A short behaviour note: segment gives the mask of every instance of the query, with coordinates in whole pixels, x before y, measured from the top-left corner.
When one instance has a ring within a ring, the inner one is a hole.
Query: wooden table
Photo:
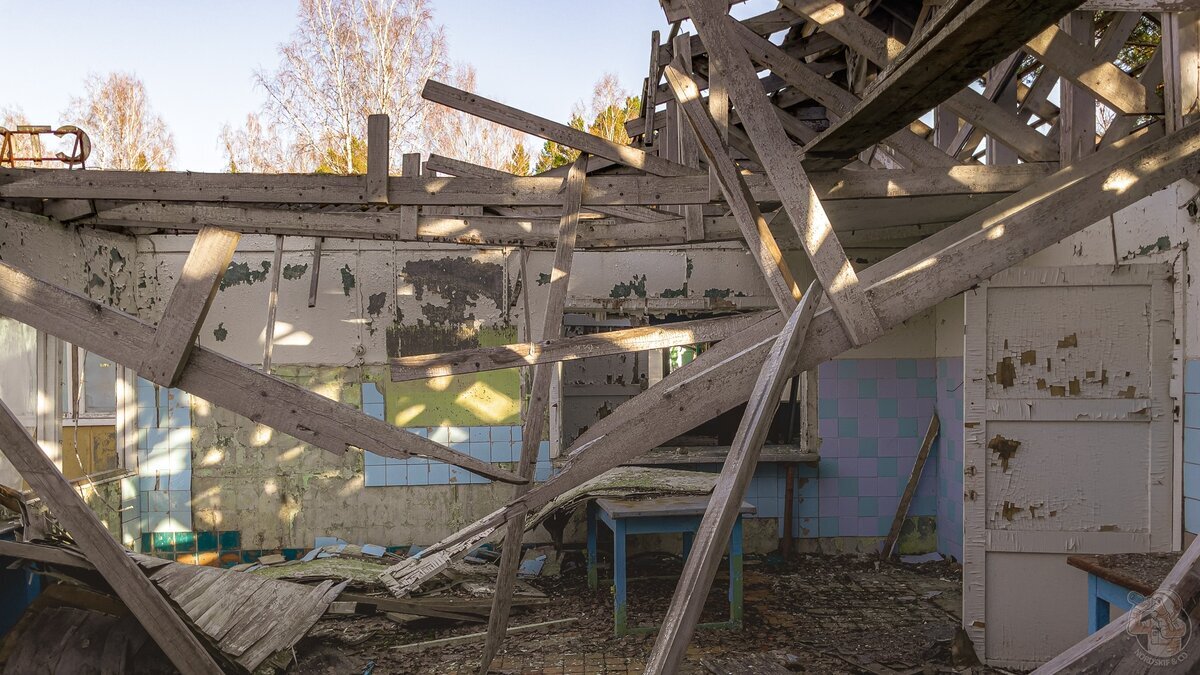
[[[1088,614],[1090,635],[1110,622],[1111,607],[1116,606],[1125,612],[1137,605],[1142,599],[1155,593],[1182,554],[1178,552],[1168,553],[1138,553],[1070,556],[1066,559],[1068,564],[1088,573],[1089,601]]]
[[[600,498],[589,502],[587,518],[588,575],[589,587],[595,590],[598,586],[597,553],[598,522],[603,522],[612,530],[614,537],[613,574],[614,592],[614,626],[616,635],[620,636],[632,632],[652,632],[654,627],[628,627],[626,552],[627,536],[640,534],[683,533],[683,556],[690,554],[691,542],[709,502],[709,496],[671,496],[645,499],[626,499]],[[729,593],[730,621],[700,625],[706,627],[727,627],[741,630],[743,614],[743,577],[742,516],[756,513],[756,506],[743,501],[731,534],[729,548],[730,588]]]

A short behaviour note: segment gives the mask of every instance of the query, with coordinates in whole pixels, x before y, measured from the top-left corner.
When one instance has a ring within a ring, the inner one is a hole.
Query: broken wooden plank
[[[615,143],[606,139],[517,109],[472,93],[429,79],[422,90],[423,98],[472,115],[548,140],[660,176],[686,176],[699,174],[695,170],[650,154],[640,149]]]
[[[606,355],[718,341],[764,319],[767,313],[758,312],[666,324],[639,327],[608,332],[494,347],[486,347],[434,354],[406,356],[391,359],[391,377],[393,381],[404,381],[580,359]]]
[[[642,100],[642,119],[644,123],[641,131],[643,148],[653,147],[655,143],[654,134],[654,123],[656,104],[656,95],[658,83],[661,76],[659,67],[660,41],[660,33],[657,29],[651,32],[651,51],[649,61],[649,71],[646,82],[646,90]]]
[[[939,432],[940,424],[938,416],[934,413],[928,426],[904,491],[901,496],[890,530],[883,543],[880,553],[881,557],[886,560],[891,558],[904,521],[907,516],[908,510],[920,480],[924,466],[932,448],[933,443]]]
[[[586,178],[587,154],[583,153],[573,164],[563,184],[563,212],[560,224],[560,232],[550,275],[550,283],[541,334],[543,340],[560,337],[582,201]],[[486,644],[481,659],[480,672],[485,675],[502,643],[511,609],[511,600],[522,555],[521,543],[524,533],[524,522],[515,518],[508,528],[497,573],[495,594],[489,619]],[[529,399],[522,428],[522,446],[517,475],[532,481],[549,405],[550,387],[553,370],[549,364],[534,365]],[[530,483],[514,488],[517,499],[526,492]]]
[[[733,103],[740,112],[742,123],[760,157],[819,280],[852,342],[859,345],[873,341],[881,332],[879,321],[839,242],[826,213],[809,181],[795,148],[787,139],[774,107],[758,86],[756,72],[748,54],[733,39],[725,21],[730,21],[720,7],[721,0],[684,0],[700,36],[724,76]]]
[[[324,238],[321,235],[313,238],[312,274],[310,278],[309,288],[308,303],[309,308],[315,307],[318,291],[320,268]]]
[[[390,117],[386,114],[368,114],[366,195],[367,202],[387,204],[388,181],[390,161],[389,145],[390,141]]]
[[[694,535],[692,548],[647,662],[646,673],[674,673],[679,669],[707,598],[735,522],[739,516],[742,501],[758,463],[758,457],[774,419],[774,415],[819,301],[819,292],[814,281],[786,322],[765,359],[749,396],[747,406],[701,522]]]
[[[862,103],[828,129],[806,149],[805,164],[811,168],[835,168],[845,165],[862,151],[907,125],[913,119],[964,89],[972,80],[1013,52],[1043,29],[1079,4],[1079,0],[975,0],[939,31],[922,44],[907,48],[900,56],[909,55],[886,69]]]
[[[173,387],[186,364],[201,327],[219,287],[220,282],[233,257],[240,237],[238,233],[211,226],[203,226],[197,235],[157,327],[150,355],[139,370],[139,375],[150,381],[165,387]]]
[[[783,311],[790,312],[799,298],[800,290],[766,221],[752,197],[739,169],[723,147],[723,139],[705,107],[701,102],[698,88],[688,74],[682,70],[677,62],[666,66],[665,72],[678,104],[717,178],[728,205],[741,231],[748,250],[754,258],[778,307]]]
[[[197,345],[176,387],[252,420],[339,455],[349,446],[368,449],[381,455],[398,458],[420,455],[442,460],[484,476],[505,482],[522,483],[527,481],[506,470],[402,430],[355,409],[281,379],[263,373]],[[31,276],[6,263],[0,261],[0,312],[134,370],[140,369],[153,339],[154,328],[141,320]]]
[[[175,611],[110,534],[71,486],[8,407],[0,400],[0,451],[49,507],[57,519],[72,536],[83,552],[176,667],[183,673],[222,673],[222,669]]]
[[[869,268],[862,273],[863,283],[869,285],[884,325],[890,328],[1010,266],[1183,177],[1200,174],[1200,125],[1193,125],[1159,140],[1130,137],[944,230],[897,256],[894,263]],[[726,339],[595,424],[566,451],[569,460],[549,481],[427,549],[431,555],[483,538],[511,518],[517,518],[607,470],[615,467],[747,400],[752,381],[783,321],[777,316]],[[808,370],[852,347],[829,308],[817,311],[793,374]],[[408,569],[409,575],[420,576],[420,570]]]

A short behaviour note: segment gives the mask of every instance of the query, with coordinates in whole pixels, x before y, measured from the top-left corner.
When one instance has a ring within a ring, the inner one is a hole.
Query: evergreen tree
[[[502,169],[506,172],[521,176],[526,176],[530,175],[530,163],[531,159],[523,143],[517,143],[514,148],[509,160],[503,165]]]

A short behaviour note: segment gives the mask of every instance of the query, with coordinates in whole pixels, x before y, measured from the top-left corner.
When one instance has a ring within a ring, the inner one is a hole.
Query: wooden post
[[[263,372],[269,374],[272,362],[274,338],[277,310],[284,238],[282,235],[277,235],[275,239],[271,286],[268,302],[268,310],[264,341]]]
[[[401,207],[400,230],[400,237],[409,241],[417,239],[419,220],[419,206],[413,205],[406,205]],[[421,176],[421,159],[419,153],[405,153],[402,157],[402,176],[406,178],[415,178]]]
[[[234,232],[206,225],[198,233],[158,325],[150,356],[138,373],[153,383],[168,387],[174,386],[187,362],[190,353],[224,275],[233,257],[240,235]]]
[[[388,178],[390,162],[389,150],[390,136],[390,117],[386,114],[373,114],[368,116],[368,132],[366,194],[368,202],[384,204],[388,203]]]
[[[40,449],[21,423],[4,403],[0,400],[0,451],[45,502],[59,522],[65,527],[89,561],[105,579],[175,666],[183,673],[221,674],[222,670],[201,642],[125,551],[112,537],[51,461]]]
[[[582,153],[572,165],[564,184],[564,201],[558,241],[556,248],[541,336],[543,340],[560,337],[587,170],[588,154]],[[485,675],[502,643],[507,625],[518,568],[521,560],[524,522],[521,517],[510,521],[505,534],[492,608],[489,618],[488,636],[481,662],[480,673]],[[517,472],[523,478],[533,478],[545,422],[553,364],[534,365],[530,399],[522,429],[522,452]],[[528,484],[515,488],[518,498],[530,489]]]
[[[1081,87],[1072,83],[1064,76],[1060,82],[1060,164],[1066,166],[1077,159],[1094,153],[1096,145],[1096,100]],[[1093,13],[1077,11],[1070,14],[1061,21],[1064,30],[1070,40],[1092,39]]]
[[[324,237],[315,237],[313,246],[312,273],[310,279],[308,301],[308,307],[315,307],[318,293],[319,282],[320,266]]]
[[[748,404],[703,517],[696,533],[679,582],[647,663],[645,673],[675,673],[681,664],[733,528],[747,487],[751,480],[785,386],[789,379],[819,300],[814,281],[784,326],[762,364],[748,400]]]
[[[919,483],[923,470],[940,427],[940,421],[935,412],[931,419],[908,481],[899,503],[891,526],[880,552],[880,557],[886,560],[891,557],[912,500]]]
[[[642,108],[644,123],[642,138],[643,149],[653,147],[655,143],[654,134],[654,120],[656,109],[658,86],[660,75],[659,69],[660,32],[656,30],[651,32],[651,48],[649,62],[649,72],[647,80],[646,96],[642,103]]]
[[[695,168],[699,168],[699,152],[695,133],[684,120],[684,113],[681,105],[675,105],[679,160],[683,165]],[[686,240],[690,242],[703,241],[705,237],[703,211],[703,206],[698,204],[683,206]],[[673,38],[674,65],[691,76],[692,72],[691,34],[683,33]]]

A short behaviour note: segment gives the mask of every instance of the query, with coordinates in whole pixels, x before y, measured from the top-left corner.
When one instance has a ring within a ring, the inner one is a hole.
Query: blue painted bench
[[[1100,555],[1074,555],[1066,558],[1069,565],[1088,573],[1088,627],[1089,635],[1098,631],[1110,622],[1111,611],[1114,606],[1123,612],[1130,610],[1143,599],[1155,593],[1181,554],[1177,553],[1127,553]]]
[[[598,523],[603,522],[614,534],[613,570],[615,634],[619,636],[632,632],[652,632],[656,627],[628,627],[627,574],[627,536],[644,534],[683,533],[683,557],[689,554],[693,537],[700,523],[709,500],[707,496],[672,497],[629,499],[601,498],[589,502],[587,516],[588,583],[593,590],[598,587],[597,550]],[[728,622],[700,624],[705,627],[725,627],[741,630],[743,614],[743,539],[742,516],[755,514],[756,509],[751,503],[743,502],[731,534],[729,550],[730,587],[729,591],[730,617]]]

